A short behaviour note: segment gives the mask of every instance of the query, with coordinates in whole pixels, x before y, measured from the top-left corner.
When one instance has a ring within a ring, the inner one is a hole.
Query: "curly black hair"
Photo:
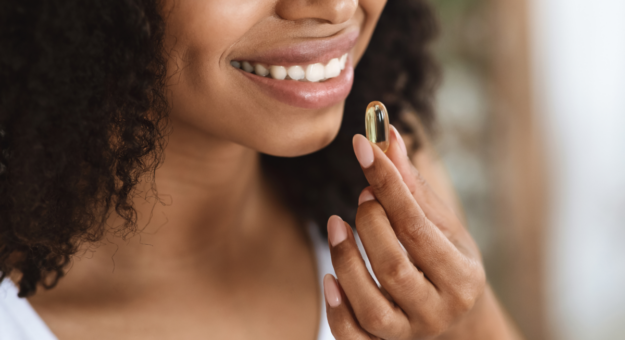
[[[14,272],[21,274],[18,284],[21,298],[34,294],[38,285],[51,289],[64,274],[65,268],[81,242],[97,242],[110,227],[104,223],[112,210],[126,221],[115,231],[128,235],[137,231],[137,215],[132,203],[137,183],[144,178],[151,180],[161,160],[167,131],[166,64],[163,50],[164,21],[160,14],[160,0],[68,0],[61,2],[34,0],[4,1],[0,1],[0,281]],[[303,219],[311,219],[322,227],[330,214],[339,214],[349,220],[354,218],[356,197],[367,184],[351,151],[351,135],[364,131],[363,109],[370,100],[382,99],[389,109],[392,122],[410,133],[409,126],[400,121],[398,114],[409,109],[417,113],[424,125],[429,126],[433,120],[432,99],[438,73],[427,46],[437,33],[436,20],[426,0],[393,0],[387,4],[369,48],[356,70],[354,87],[347,100],[343,123],[338,136],[326,149],[304,157],[282,158],[263,155],[263,168],[291,208]]]

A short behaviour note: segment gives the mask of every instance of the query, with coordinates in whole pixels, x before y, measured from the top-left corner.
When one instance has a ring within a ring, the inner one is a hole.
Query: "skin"
[[[324,278],[325,294],[330,324],[336,339],[515,339],[519,336],[509,327],[490,290],[486,285],[485,274],[478,248],[454,211],[434,190],[407,157],[405,143],[394,127],[390,146],[386,154],[361,135],[354,136],[355,153],[371,186],[364,189],[360,195],[356,226],[374,273],[380,284],[380,289],[367,270],[350,227],[337,216],[332,216],[328,222],[328,232],[333,264],[339,281],[329,274]]]
[[[258,152],[284,156],[303,155],[323,148],[334,138],[340,126],[344,101],[318,110],[296,108],[275,100],[249,85],[228,62],[260,48],[331,36],[347,29],[360,29],[360,36],[350,55],[355,64],[363,54],[385,1],[321,0],[227,0],[165,1],[166,35],[165,43],[168,59],[171,132],[165,152],[165,161],[155,174],[155,182],[141,182],[135,202],[140,232],[129,238],[114,230],[123,222],[113,215],[108,222],[112,229],[99,244],[83,244],[64,279],[53,290],[42,290],[28,300],[59,339],[160,339],[183,338],[250,339],[315,339],[319,323],[321,290],[318,286],[314,253],[307,235],[293,214],[283,206],[261,175]],[[409,190],[418,177],[404,173],[408,160],[378,153],[372,166],[363,168],[377,200],[360,204],[357,226],[364,241],[386,232],[385,244],[393,244],[392,230],[412,225],[408,218],[423,222],[433,215],[451,223],[443,228],[431,220],[428,234],[411,233],[405,235],[436,237],[439,247],[425,254],[425,239],[403,244],[415,246],[413,272],[420,281],[407,281],[403,290],[383,285],[394,304],[390,303],[365,274],[353,250],[351,231],[342,243],[331,246],[333,261],[340,283],[341,304],[328,308],[328,320],[337,339],[362,339],[375,335],[401,339],[431,337],[473,339],[511,339],[510,329],[485,282],[479,254],[463,225],[438,203],[429,206],[430,194],[415,195]],[[381,250],[370,256],[377,270],[408,268],[410,263],[395,250],[392,257]],[[420,167],[434,183],[444,183],[444,177],[425,148],[414,158],[422,160]],[[363,307],[384,307],[393,314],[365,314]],[[454,197],[443,185],[433,185],[445,197]],[[158,191],[158,200],[148,193],[154,183]],[[421,304],[430,291],[434,303]],[[434,291],[425,278],[431,278],[440,290]],[[404,209],[412,214],[405,216],[400,213]],[[390,143],[395,150],[400,143]]]
[[[222,1],[196,1],[169,1],[164,13],[169,13],[167,21],[168,33],[165,50],[171,50],[168,68],[172,80],[170,85],[173,127],[181,133],[195,133],[204,137],[213,149],[224,144],[248,148],[276,156],[297,156],[317,151],[330,143],[338,132],[342,118],[344,101],[322,109],[308,109],[298,108],[273,99],[260,91],[237,70],[230,65],[230,61],[252,59],[258,52],[300,41],[333,36],[347,30],[359,29],[360,35],[356,45],[350,53],[356,62],[363,54],[385,2],[377,0],[367,0],[359,2],[352,0],[332,0],[312,1],[272,0],[256,1],[244,0]]]

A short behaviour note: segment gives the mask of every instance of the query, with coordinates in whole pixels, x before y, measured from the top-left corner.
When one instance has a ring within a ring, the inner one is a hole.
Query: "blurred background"
[[[465,206],[469,228],[482,249],[490,281],[507,310],[527,339],[582,340],[625,339],[625,164],[625,0],[432,0],[441,22],[442,34],[434,49],[443,67],[444,79],[438,97],[439,130],[437,147]]]

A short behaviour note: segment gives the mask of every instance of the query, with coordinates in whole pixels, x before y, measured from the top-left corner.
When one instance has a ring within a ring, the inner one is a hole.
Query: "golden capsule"
[[[388,114],[385,105],[378,101],[372,101],[367,107],[365,120],[366,132],[366,136],[369,141],[377,145],[382,151],[386,152],[389,146],[389,121]]]

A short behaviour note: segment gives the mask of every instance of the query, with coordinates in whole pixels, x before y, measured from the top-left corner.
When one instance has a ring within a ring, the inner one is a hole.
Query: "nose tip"
[[[276,7],[276,12],[278,16],[286,20],[295,21],[306,19],[315,19],[320,20],[334,24],[339,24],[348,21],[354,14],[358,6],[358,0],[280,0]]]

